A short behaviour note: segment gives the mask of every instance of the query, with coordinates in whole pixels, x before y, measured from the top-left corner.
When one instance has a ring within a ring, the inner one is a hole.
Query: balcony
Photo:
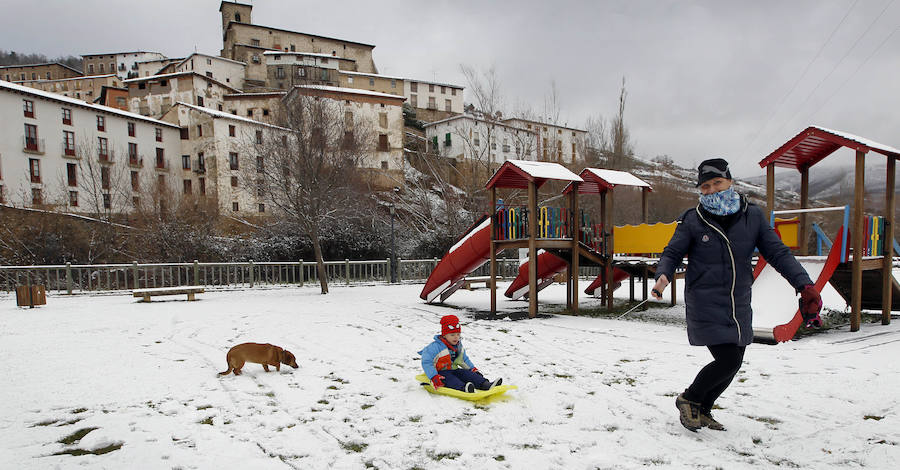
[[[98,160],[100,163],[111,164],[114,162],[114,153],[108,149],[104,151],[102,150],[98,150]]]
[[[200,174],[204,174],[206,173],[205,162],[202,160],[197,159],[196,161],[195,159],[195,163],[193,166],[193,171],[196,173]]]
[[[23,136],[23,151],[27,153],[38,154],[43,155],[45,152],[45,148],[44,139],[33,137]]]
[[[80,158],[76,153],[76,149],[72,146],[67,146],[66,142],[61,142],[61,153],[64,158],[76,159]]]
[[[130,167],[135,168],[143,168],[143,158],[142,156],[134,155],[129,155],[128,164]]]
[[[159,171],[167,172],[170,170],[170,166],[168,160],[157,157],[156,160],[154,168]]]

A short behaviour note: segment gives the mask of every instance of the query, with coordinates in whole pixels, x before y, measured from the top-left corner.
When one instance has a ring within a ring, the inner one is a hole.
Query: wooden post
[[[800,225],[799,242],[799,254],[805,257],[808,253],[808,248],[809,228],[807,214],[805,213],[800,213],[799,218]],[[805,165],[800,168],[801,178],[801,182],[800,205],[803,210],[809,208],[809,167]]]
[[[677,301],[676,290],[676,285],[677,275],[674,271],[673,274],[670,284],[670,292],[671,300],[670,305],[675,306]]]
[[[252,288],[254,287],[254,264],[252,259],[250,259],[248,264],[248,268],[249,276],[248,274],[249,282],[249,287]],[[193,294],[189,294],[189,300],[194,300],[190,298],[193,296],[191,295]]]
[[[194,285],[200,286],[199,271],[199,264],[198,260],[195,259],[193,263],[194,283]],[[135,263],[135,272],[136,270],[136,261]],[[137,276],[136,279],[137,281]]]
[[[894,239],[895,187],[895,177],[896,159],[888,155],[887,160],[886,189],[885,210],[885,219],[884,235],[882,241],[883,245],[882,274],[882,325],[889,325],[891,317],[893,277],[892,272],[893,244]]]
[[[537,314],[537,258],[536,254],[537,218],[537,196],[536,185],[534,181],[529,181],[528,186],[528,205],[529,211],[528,215],[529,235],[528,243],[529,263],[529,317],[534,318]]]
[[[304,282],[305,273],[304,270],[304,263],[302,259],[298,260],[300,273],[299,280],[299,286],[303,288]],[[390,260],[388,260],[388,283],[389,281],[390,277],[389,270]]]
[[[775,170],[774,163],[767,164],[766,186],[767,218],[770,216],[771,212],[775,210],[775,200],[774,196],[775,188]]]
[[[604,261],[607,251],[607,238],[604,236],[607,229],[607,191],[605,191],[600,194],[600,218],[601,230],[600,237],[602,245],[601,255],[604,255]],[[601,304],[605,303],[607,291],[604,283],[599,289],[601,294],[600,296]],[[606,273],[605,271],[606,265],[606,260],[600,268],[605,280]]]
[[[71,295],[73,291],[73,281],[71,269],[71,262],[66,262],[66,284],[67,294]],[[126,286],[127,288],[127,281]]]
[[[648,278],[649,278],[647,265],[645,265],[642,270],[642,300],[648,300]]]
[[[578,300],[579,294],[579,274],[580,270],[579,261],[579,248],[580,222],[577,215],[579,210],[578,197],[578,193],[580,186],[578,182],[573,182],[573,186],[570,203],[571,212],[570,217],[573,244],[572,249],[572,258],[569,276],[572,299],[571,311],[578,314],[579,304]]]
[[[607,293],[606,297],[607,309],[610,312],[613,308],[613,295],[614,287],[613,270],[614,248],[614,195],[613,190],[609,190],[607,200],[609,207],[607,214],[609,225],[604,221],[604,231],[607,226],[609,231],[607,253],[607,260],[605,268],[606,272],[606,286]]]
[[[497,200],[496,187],[490,188],[490,200],[491,206],[488,212],[491,218],[490,227],[490,303],[490,310],[492,314],[496,314],[497,306],[497,297],[496,280],[497,270],[496,247],[496,239],[495,232],[497,228],[495,225],[495,215],[497,212]]]
[[[864,173],[865,167],[865,153],[857,150],[856,155],[854,201],[853,228],[851,238],[853,251],[851,277],[852,281],[851,288],[851,315],[850,320],[852,333],[860,329],[861,316],[862,274],[862,255],[863,245],[865,177]]]
[[[641,200],[642,206],[642,223],[647,224],[649,219],[648,199],[649,189],[648,187],[641,188],[642,196],[641,194],[642,202]]]

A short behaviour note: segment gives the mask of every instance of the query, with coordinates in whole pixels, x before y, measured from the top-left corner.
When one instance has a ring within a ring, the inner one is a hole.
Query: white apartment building
[[[86,75],[100,75],[111,73],[117,74],[122,81],[130,78],[138,77],[138,63],[153,60],[157,60],[166,58],[163,54],[157,52],[139,51],[82,55],[83,73]]]
[[[588,131],[574,128],[518,118],[512,118],[501,121],[505,124],[515,127],[535,131],[539,136],[537,147],[538,161],[550,161],[560,163],[569,163],[573,164],[584,160],[584,155]]]
[[[169,109],[162,119],[181,128],[181,150],[177,168],[173,168],[173,178],[177,178],[183,196],[205,197],[214,200],[222,213],[244,216],[262,216],[271,213],[272,208],[265,205],[265,199],[247,180],[247,169],[259,164],[251,151],[258,140],[283,133],[285,139],[290,134],[288,130],[229,113],[179,102]]]
[[[463,97],[464,87],[457,85],[412,79],[405,79],[403,93],[413,107],[417,109],[438,111],[455,114],[459,114],[463,113]]]
[[[154,190],[168,187],[170,159],[180,151],[179,128],[169,123],[113,108],[87,103],[81,100],[6,82],[0,80],[0,115],[4,124],[0,129],[0,202],[20,207],[49,205],[75,212],[95,212],[99,211],[127,212],[140,203],[142,195]]]
[[[224,95],[238,93],[237,89],[217,80],[195,72],[175,73],[130,79],[123,82],[128,88],[129,100],[129,109],[133,112],[152,117],[160,117],[164,114],[177,102],[183,102],[218,110],[224,109]]]
[[[468,114],[461,114],[446,119],[426,124],[425,130],[430,152],[461,161],[470,160],[499,164],[509,159],[538,161],[538,135],[536,131],[512,126],[501,121],[481,119]]]
[[[194,53],[189,56],[180,62],[174,65],[173,73],[190,72],[194,72],[199,74],[226,84],[237,89],[243,89],[246,70],[246,64],[244,63],[220,57],[197,53]]]
[[[137,77],[146,77],[154,75],[160,75],[166,73],[162,70],[170,65],[181,63],[186,57],[182,57],[180,58],[166,58],[143,61],[137,63]]]

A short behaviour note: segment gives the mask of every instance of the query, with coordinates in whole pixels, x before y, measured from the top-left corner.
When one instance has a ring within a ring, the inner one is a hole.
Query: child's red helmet
[[[460,328],[459,319],[454,315],[447,315],[440,318],[441,330],[441,335],[445,335],[453,333],[460,333]]]

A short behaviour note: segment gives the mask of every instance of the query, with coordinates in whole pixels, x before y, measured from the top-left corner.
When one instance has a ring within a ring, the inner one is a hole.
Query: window
[[[253,116],[253,112],[252,108],[251,108],[247,110],[247,115],[248,117],[252,117]]]
[[[445,133],[444,147],[445,146],[450,146],[452,145],[451,138],[451,133],[447,132],[449,133]]]
[[[109,63],[109,69],[110,73],[114,72],[116,68],[114,63]]]
[[[197,96],[197,104],[198,106],[203,107],[204,105],[203,97],[201,96]]]
[[[110,189],[110,168],[107,166],[101,166],[101,188],[105,190]]]
[[[369,78],[369,84],[370,86],[374,86],[375,82],[374,78]]]
[[[388,161],[381,161],[381,169],[388,169]]]
[[[213,76],[212,72],[207,71],[206,73],[205,71],[205,75],[210,78],[213,78]]]
[[[435,97],[431,96],[430,96],[428,100],[428,109],[437,109],[436,105],[436,101]]]
[[[110,209],[111,207],[111,197],[109,193],[104,193],[103,196],[103,205],[104,209]]]
[[[200,177],[202,178],[198,178],[199,193],[205,195],[206,191],[205,178]]]
[[[229,136],[231,137],[235,137],[236,135],[236,127],[233,125],[229,125],[228,128]]]
[[[34,72],[31,73],[31,78],[32,80],[36,80],[36,73]]]
[[[37,134],[37,126],[29,124],[24,124],[25,134],[25,148],[28,150],[37,151],[39,150]]]
[[[189,130],[187,127],[183,127],[181,128],[180,129],[180,136],[181,140],[189,140]]]
[[[164,156],[164,149],[162,148],[156,148],[156,168],[161,169],[166,169],[167,167]]]
[[[255,140],[256,144],[262,144],[263,142],[263,133],[261,130],[257,130],[255,133]]]
[[[508,139],[507,137],[504,137],[503,142],[502,151],[505,152],[509,152],[510,150]]]
[[[447,112],[451,112],[451,100],[449,99],[445,99],[445,111]]]
[[[75,155],[75,143],[74,132],[68,131],[64,131],[64,155],[73,156]]]
[[[105,117],[97,114],[96,118],[97,122],[97,130],[100,131],[105,131]]]
[[[451,94],[452,96],[456,96],[457,92],[458,91],[454,88],[451,88]]]
[[[265,204],[261,203],[259,203],[258,206],[258,212],[263,213],[265,212]]]
[[[40,205],[43,203],[42,200],[42,192],[40,188],[32,188],[32,201],[33,205]]]
[[[108,146],[108,139],[103,137],[98,137],[98,156],[101,161],[110,161],[109,155]]]
[[[168,80],[160,80],[160,86],[163,87],[167,87],[168,85]]]
[[[200,137],[203,135],[202,125],[198,124],[196,127],[197,132],[197,136]]]
[[[393,80],[392,78],[391,83],[391,88],[396,88],[396,80]]]
[[[155,128],[155,137],[157,142],[162,142],[163,140],[163,136],[162,129],[160,128]]]
[[[239,206],[238,202],[233,202],[232,205],[232,210],[235,212],[239,211]]]
[[[128,143],[128,153],[129,163],[133,165],[139,165],[139,159],[137,145],[136,143]]]
[[[417,88],[418,83],[416,82],[410,82],[410,91],[412,92],[416,92],[418,91]]]
[[[257,156],[256,161],[256,169],[257,173],[263,173],[264,171],[264,157],[262,156]]]
[[[379,113],[379,123],[380,127],[384,128],[388,128],[387,119],[387,113]]]
[[[251,45],[256,46],[260,46],[260,40],[258,39],[251,39]]]
[[[475,147],[481,146],[480,145],[480,134],[479,132],[475,132],[474,134],[473,141]]]
[[[131,182],[131,187],[133,191],[138,191],[139,189],[139,176],[137,171],[132,171],[130,172]]]
[[[200,171],[205,171],[205,160],[204,153],[202,152],[198,152],[197,166],[197,170]]]
[[[68,186],[73,186],[71,187],[77,186],[77,165],[74,163],[66,163],[67,175],[67,182]]]
[[[128,122],[127,125],[128,136],[131,137],[135,137],[135,124],[132,122]]]
[[[237,170],[239,169],[238,160],[238,153],[234,152],[230,152],[229,155],[229,161],[230,169],[233,170]]]
[[[24,114],[25,117],[33,118],[35,117],[34,112],[34,102],[30,100],[23,100],[23,104]]]
[[[263,116],[268,116],[269,114],[269,110],[265,108],[263,108],[262,112]]]
[[[142,82],[138,83],[138,89],[142,89],[140,90],[146,89],[146,84],[145,82]]]
[[[72,207],[78,207],[78,192],[76,191],[69,191],[69,205]]]
[[[230,178],[230,182],[232,187],[237,187],[238,185],[238,177],[236,176],[231,176]]]
[[[89,73],[92,74],[94,73],[94,64],[90,64],[88,65]]]
[[[189,179],[184,179],[183,182],[183,193],[187,195],[193,194],[192,193],[192,181]]]
[[[435,90],[435,85],[433,84],[429,84],[429,92],[434,92]]]
[[[281,79],[285,78],[284,70],[283,67],[279,66],[278,66],[275,71],[275,76],[277,79]]]
[[[191,168],[191,160],[190,155],[182,155],[182,166],[183,170],[190,170]]]
[[[104,65],[105,64],[101,63],[99,65],[99,72],[102,73],[104,72]]]
[[[414,107],[418,107],[417,99],[417,95],[415,94],[411,94],[410,97],[411,106]]]
[[[440,93],[442,94],[446,94],[446,88],[445,86],[441,86],[440,89]]]
[[[379,134],[378,146],[378,150],[381,151],[388,151],[389,149],[388,138],[387,134]]]

